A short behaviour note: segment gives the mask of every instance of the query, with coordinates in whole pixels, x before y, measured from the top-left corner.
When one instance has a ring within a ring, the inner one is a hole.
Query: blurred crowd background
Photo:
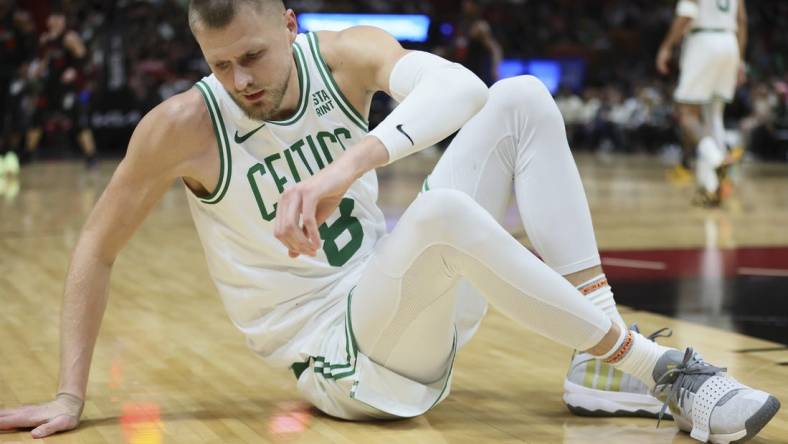
[[[93,156],[83,137],[86,130],[94,136],[100,157],[122,156],[132,128],[146,111],[164,99],[186,89],[209,71],[191,34],[186,21],[186,0],[23,0],[0,0],[0,104],[2,112],[0,154],[13,150],[25,161],[40,157]],[[428,41],[407,46],[432,51],[471,67],[490,83],[503,73],[493,63],[500,59],[541,59],[581,61],[583,78],[557,87],[554,94],[565,119],[573,149],[632,152],[669,150],[679,144],[671,98],[676,76],[660,77],[653,66],[657,48],[672,19],[675,3],[671,0],[524,0],[493,1],[445,0],[416,1],[348,0],[290,0],[285,4],[298,12],[420,13],[430,15],[431,24]],[[751,156],[769,160],[788,161],[788,9],[788,0],[747,0],[750,36],[747,53],[748,76],[726,111],[726,125],[731,131],[734,144],[744,144]],[[65,18],[64,33],[72,32],[85,47],[84,56],[54,51],[65,42],[56,38],[59,14]],[[376,105],[372,123],[387,111],[385,105]]]

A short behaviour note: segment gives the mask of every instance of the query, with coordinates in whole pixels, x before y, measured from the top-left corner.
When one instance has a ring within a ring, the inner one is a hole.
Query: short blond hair
[[[189,25],[193,33],[197,27],[202,26],[215,29],[220,29],[225,27],[232,21],[241,5],[245,4],[254,8],[258,12],[267,12],[271,10],[285,11],[285,6],[283,0],[191,0],[189,4],[188,13]]]

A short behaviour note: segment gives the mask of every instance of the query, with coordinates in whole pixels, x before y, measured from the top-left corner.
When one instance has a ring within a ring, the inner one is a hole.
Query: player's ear
[[[298,33],[298,25],[297,18],[294,11],[291,9],[287,9],[284,14],[284,17],[286,21],[286,26],[289,32],[291,43],[294,42],[296,37]]]

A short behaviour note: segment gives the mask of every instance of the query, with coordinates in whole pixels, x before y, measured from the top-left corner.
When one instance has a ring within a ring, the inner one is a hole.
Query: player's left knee
[[[552,118],[562,118],[553,98],[546,86],[536,77],[529,75],[523,75],[501,80],[495,83],[490,89],[488,104],[495,106],[506,112],[523,112],[529,119]]]
[[[480,211],[485,211],[470,196],[463,192],[457,190],[441,188],[428,191],[419,195],[408,211],[414,211],[415,221],[419,226],[424,234],[429,233],[430,242],[444,242],[453,245],[465,232],[465,224]]]

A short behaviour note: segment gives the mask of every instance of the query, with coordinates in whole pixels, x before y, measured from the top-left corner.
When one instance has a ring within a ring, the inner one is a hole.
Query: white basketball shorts
[[[731,102],[735,90],[740,60],[738,44],[735,33],[728,31],[704,31],[700,30],[689,35],[684,40],[680,62],[680,74],[679,83],[674,95],[674,100],[679,103],[702,104],[709,103],[713,98],[718,97],[727,102]]]

